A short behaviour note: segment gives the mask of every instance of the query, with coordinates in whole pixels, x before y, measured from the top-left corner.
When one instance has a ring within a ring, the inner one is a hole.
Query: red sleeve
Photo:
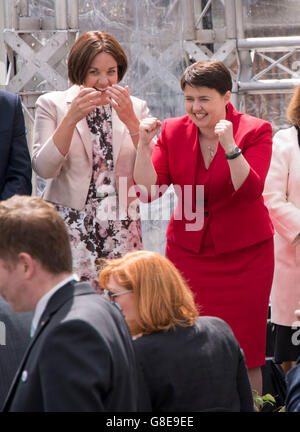
[[[169,167],[168,146],[166,137],[167,121],[164,121],[162,125],[160,134],[155,145],[153,149],[152,158],[153,165],[157,174],[157,185],[161,186],[164,185],[169,186],[172,182],[170,178]]]
[[[256,128],[251,130],[245,139],[243,151],[244,156],[250,166],[250,172],[240,188],[233,192],[232,197],[248,201],[249,202],[256,200],[263,194],[265,179],[269,169],[272,152],[272,129],[270,123],[264,122],[259,124]]]

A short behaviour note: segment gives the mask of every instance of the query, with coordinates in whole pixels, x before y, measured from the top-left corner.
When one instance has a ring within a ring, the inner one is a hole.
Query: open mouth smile
[[[200,120],[207,116],[207,114],[206,113],[202,114],[204,113],[200,114],[202,113],[194,113],[194,115],[196,118],[196,119]]]
[[[107,89],[100,89],[94,86],[93,88],[98,91],[102,93],[105,93]]]

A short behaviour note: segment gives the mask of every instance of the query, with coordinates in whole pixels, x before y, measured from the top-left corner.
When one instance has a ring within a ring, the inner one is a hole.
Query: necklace
[[[206,145],[209,152],[210,163],[212,161],[215,155],[218,145],[218,143],[216,147],[214,147],[210,145],[205,143],[204,146]],[[200,135],[199,134],[198,139],[200,146],[201,147]]]
[[[215,149],[209,145],[207,147],[209,151],[210,157],[211,162],[214,157],[215,151]]]

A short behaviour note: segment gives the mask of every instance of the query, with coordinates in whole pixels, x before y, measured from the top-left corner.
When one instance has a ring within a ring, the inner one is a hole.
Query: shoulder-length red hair
[[[140,333],[147,334],[162,330],[168,330],[175,327],[176,325],[189,326],[193,325],[199,314],[193,298],[193,294],[181,275],[171,261],[157,253],[149,251],[139,251],[129,253],[118,259],[102,261],[103,268],[99,276],[99,282],[103,289],[107,289],[111,275],[117,283],[127,290],[133,290],[135,305],[135,314],[136,318],[135,329],[130,331],[134,334]]]

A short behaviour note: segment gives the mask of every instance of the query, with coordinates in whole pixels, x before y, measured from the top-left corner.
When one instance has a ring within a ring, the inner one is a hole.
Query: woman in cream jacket
[[[264,193],[265,202],[268,208],[276,231],[275,236],[275,268],[273,284],[271,294],[271,320],[274,325],[275,332],[275,361],[282,363],[285,370],[293,366],[293,362],[300,356],[300,330],[299,323],[296,323],[294,312],[300,299],[300,134],[299,130],[300,124],[300,86],[298,86],[287,109],[287,116],[293,126],[287,129],[278,131],[273,137],[273,153],[269,172],[266,181]]]
[[[36,174],[47,180],[43,197],[55,205],[68,226],[73,249],[74,269],[81,280],[89,280],[97,290],[97,261],[99,257],[113,258],[118,257],[130,250],[142,249],[141,226],[137,201],[134,191],[132,175],[139,133],[139,121],[148,116],[148,109],[145,102],[130,95],[127,87],[123,87],[118,84],[126,72],[127,66],[126,55],[119,43],[109,34],[100,31],[83,33],[73,45],[68,58],[68,76],[72,85],[68,90],[51,92],[42,96],[37,100],[32,164]]]

